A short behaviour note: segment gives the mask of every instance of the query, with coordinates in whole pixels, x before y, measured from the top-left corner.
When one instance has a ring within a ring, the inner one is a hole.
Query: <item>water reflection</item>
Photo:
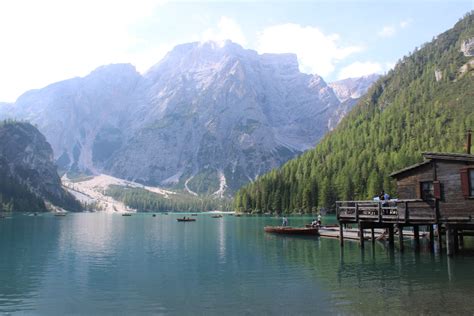
[[[196,312],[217,314],[232,311],[253,314],[300,314],[329,313],[371,314],[390,313],[428,314],[447,311],[459,314],[470,313],[470,295],[474,288],[472,269],[474,255],[468,253],[451,259],[429,251],[426,241],[422,242],[418,252],[408,242],[404,254],[381,243],[368,243],[364,250],[355,242],[347,241],[342,249],[337,240],[314,238],[297,238],[265,234],[262,227],[281,223],[279,219],[263,217],[226,217],[218,220],[201,215],[195,223],[177,223],[175,215],[151,217],[148,213],[125,217],[102,214],[72,214],[62,219],[47,216],[40,218],[16,217],[9,222],[0,222],[0,312],[21,311],[49,314],[160,313],[187,314]],[[292,217],[291,222],[295,226],[304,224],[308,219]],[[472,241],[466,238],[466,247],[472,247]]]

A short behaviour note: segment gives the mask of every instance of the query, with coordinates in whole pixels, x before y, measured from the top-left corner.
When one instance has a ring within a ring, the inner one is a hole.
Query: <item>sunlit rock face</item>
[[[259,54],[228,41],[221,43],[212,42],[183,44],[176,47],[146,73],[141,76],[132,65],[118,64],[100,67],[84,78],[76,78],[53,84],[43,89],[30,91],[21,96],[15,104],[0,106],[0,115],[26,119],[37,125],[51,143],[57,163],[61,169],[95,173],[101,172],[147,184],[177,186],[199,193],[215,193],[221,195],[234,189],[314,146],[319,140],[346,112],[347,105],[340,101],[332,88],[319,76],[304,74],[299,71],[296,55],[290,54]],[[363,93],[361,88],[350,94]]]

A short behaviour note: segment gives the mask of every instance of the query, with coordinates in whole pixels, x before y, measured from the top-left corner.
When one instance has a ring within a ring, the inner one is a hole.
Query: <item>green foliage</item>
[[[217,171],[213,169],[205,169],[193,177],[188,183],[188,187],[194,192],[207,194],[211,194],[219,189],[219,182],[218,178],[219,176]]]
[[[205,197],[201,198],[179,193],[171,195],[168,198],[141,188],[128,187],[113,185],[108,188],[106,194],[122,202],[132,208],[136,209],[140,212],[165,212],[169,211],[184,212],[196,212],[217,210],[227,211],[231,209],[231,204],[229,200],[221,199],[210,197]]]
[[[399,61],[394,69],[385,76],[380,78],[336,129],[325,137],[316,148],[289,162],[279,169],[273,170],[238,191],[234,199],[234,210],[245,212],[311,212],[318,208],[333,208],[336,200],[366,199],[374,196],[383,188],[393,196],[396,192],[395,183],[388,175],[392,172],[420,161],[422,152],[464,152],[465,130],[474,127],[474,81],[472,72],[461,76],[457,70],[470,60],[459,51],[461,42],[474,33],[474,15],[471,11],[451,29]],[[444,77],[439,81],[435,81],[435,70],[440,70]]]
[[[40,212],[47,211],[44,201],[28,190],[29,189],[7,174],[7,163],[0,158],[0,212],[26,211],[31,212]]]

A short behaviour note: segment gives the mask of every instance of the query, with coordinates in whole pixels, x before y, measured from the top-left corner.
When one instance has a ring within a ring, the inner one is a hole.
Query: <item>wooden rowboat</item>
[[[314,228],[310,227],[311,228],[303,227],[298,227],[278,226],[265,226],[263,231],[270,233],[282,234],[295,235],[318,235],[318,228]]]
[[[180,222],[192,222],[196,221],[196,219],[190,218],[178,218],[177,221]]]

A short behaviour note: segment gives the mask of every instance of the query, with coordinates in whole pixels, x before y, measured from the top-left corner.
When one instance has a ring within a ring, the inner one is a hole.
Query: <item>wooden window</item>
[[[461,172],[461,187],[464,198],[474,197],[474,169],[473,169],[464,168],[460,170]]]
[[[469,169],[469,177],[470,193],[470,197],[474,197],[474,169]]]
[[[425,181],[420,183],[421,197],[422,200],[430,200],[434,198],[434,191],[433,182],[431,181]]]

